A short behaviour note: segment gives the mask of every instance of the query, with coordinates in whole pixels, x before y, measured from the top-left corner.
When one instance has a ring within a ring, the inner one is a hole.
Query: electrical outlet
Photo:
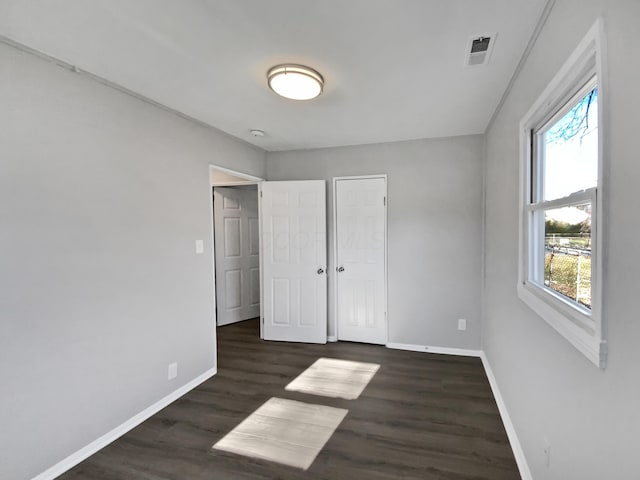
[[[168,380],[171,380],[177,377],[178,371],[178,365],[176,361],[175,363],[169,364],[168,367]]]
[[[466,330],[466,328],[467,324],[466,319],[458,319],[458,330],[462,331]]]
[[[543,441],[543,452],[545,461],[545,465],[548,469],[550,467],[551,453],[551,447],[549,441],[545,438]]]
[[[200,254],[204,253],[204,241],[202,240],[195,240],[195,252],[196,254]]]

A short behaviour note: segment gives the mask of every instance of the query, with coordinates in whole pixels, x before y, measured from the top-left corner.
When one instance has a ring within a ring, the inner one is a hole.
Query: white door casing
[[[261,202],[263,253],[262,265],[263,271],[263,291],[264,339],[313,343],[327,343],[327,286],[326,263],[326,186],[324,180],[307,181],[263,182]]]
[[[260,291],[258,193],[256,187],[214,187],[214,227],[216,286],[217,325],[224,325],[260,316]]]
[[[334,180],[335,196],[335,225],[337,332],[339,340],[353,341],[376,344],[387,344],[386,307],[386,178],[381,176],[369,178],[343,178]]]

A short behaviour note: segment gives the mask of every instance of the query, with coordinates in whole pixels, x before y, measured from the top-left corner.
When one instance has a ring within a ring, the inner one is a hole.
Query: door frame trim
[[[384,194],[386,200],[384,206],[384,240],[385,244],[384,253],[384,297],[385,329],[385,346],[389,344],[389,325],[388,302],[388,201],[388,181],[387,174],[374,174],[370,175],[348,176],[332,177],[332,213],[333,217],[332,221],[333,249],[333,268],[327,272],[335,275],[335,279],[332,290],[334,301],[333,310],[334,320],[335,336],[327,337],[339,341],[338,302],[338,292],[337,271],[338,259],[337,218],[337,182],[345,180],[384,179]]]
[[[214,187],[211,180],[211,171],[218,171],[245,179],[247,182],[219,184],[215,186],[236,186],[256,184],[258,197],[259,249],[260,287],[260,338],[263,339],[263,327],[262,323],[263,315],[263,305],[264,301],[263,294],[262,263],[262,238],[261,225],[262,221],[261,204],[261,183],[266,179],[210,163],[209,163],[208,173],[210,217],[210,240],[211,248],[213,289],[212,293],[213,303],[213,319],[215,331],[217,332],[217,316],[216,277],[214,223],[214,216],[213,197],[212,190]],[[217,356],[217,334],[216,336],[216,358]]]
[[[266,180],[263,178],[259,177],[248,174],[238,171],[223,167],[213,164],[209,164],[209,172],[213,171],[217,171],[244,179],[244,181],[238,182],[223,182],[216,185],[217,186],[235,186],[257,184]]]

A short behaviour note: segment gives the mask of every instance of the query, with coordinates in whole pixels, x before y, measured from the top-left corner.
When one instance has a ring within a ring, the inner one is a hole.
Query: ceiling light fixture
[[[322,93],[324,85],[324,79],[320,73],[308,67],[294,64],[283,64],[272,67],[267,73],[268,83],[269,87],[277,94],[286,98],[297,100],[307,100],[312,99],[318,96]]]

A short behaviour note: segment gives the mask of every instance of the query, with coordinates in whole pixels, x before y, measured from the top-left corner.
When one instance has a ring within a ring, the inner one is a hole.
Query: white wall
[[[526,64],[496,121],[488,131],[486,142],[486,267],[484,347],[535,479],[579,480],[602,479],[631,480],[640,478],[640,459],[638,452],[640,433],[640,324],[637,313],[640,260],[638,216],[638,181],[640,177],[638,150],[640,64],[636,39],[640,29],[640,3],[636,0],[558,0]],[[607,32],[610,88],[608,100],[610,147],[605,178],[604,319],[607,324],[609,348],[608,367],[603,371],[597,368],[519,300],[516,293],[518,226],[518,123],[599,15],[603,15]],[[543,452],[543,438],[551,443],[551,465],[546,468]]]
[[[215,333],[213,315],[209,162],[264,177],[265,153],[212,129],[197,125],[42,60],[0,44],[0,470],[0,478],[13,480],[31,478],[204,372],[215,366]],[[179,362],[178,379],[167,382],[167,364]],[[205,255],[194,254],[194,239],[205,239]]]
[[[332,194],[331,178],[339,176],[388,173],[388,290],[389,342],[398,343],[476,349],[480,347],[480,313],[482,198],[482,136],[467,136],[439,139],[287,152],[275,152],[267,154],[267,175],[269,180],[299,180],[326,179],[328,192],[329,240],[333,239]],[[335,332],[333,285],[335,270],[331,243],[329,243],[329,296],[330,336]],[[466,333],[457,330],[457,318],[468,319]]]

